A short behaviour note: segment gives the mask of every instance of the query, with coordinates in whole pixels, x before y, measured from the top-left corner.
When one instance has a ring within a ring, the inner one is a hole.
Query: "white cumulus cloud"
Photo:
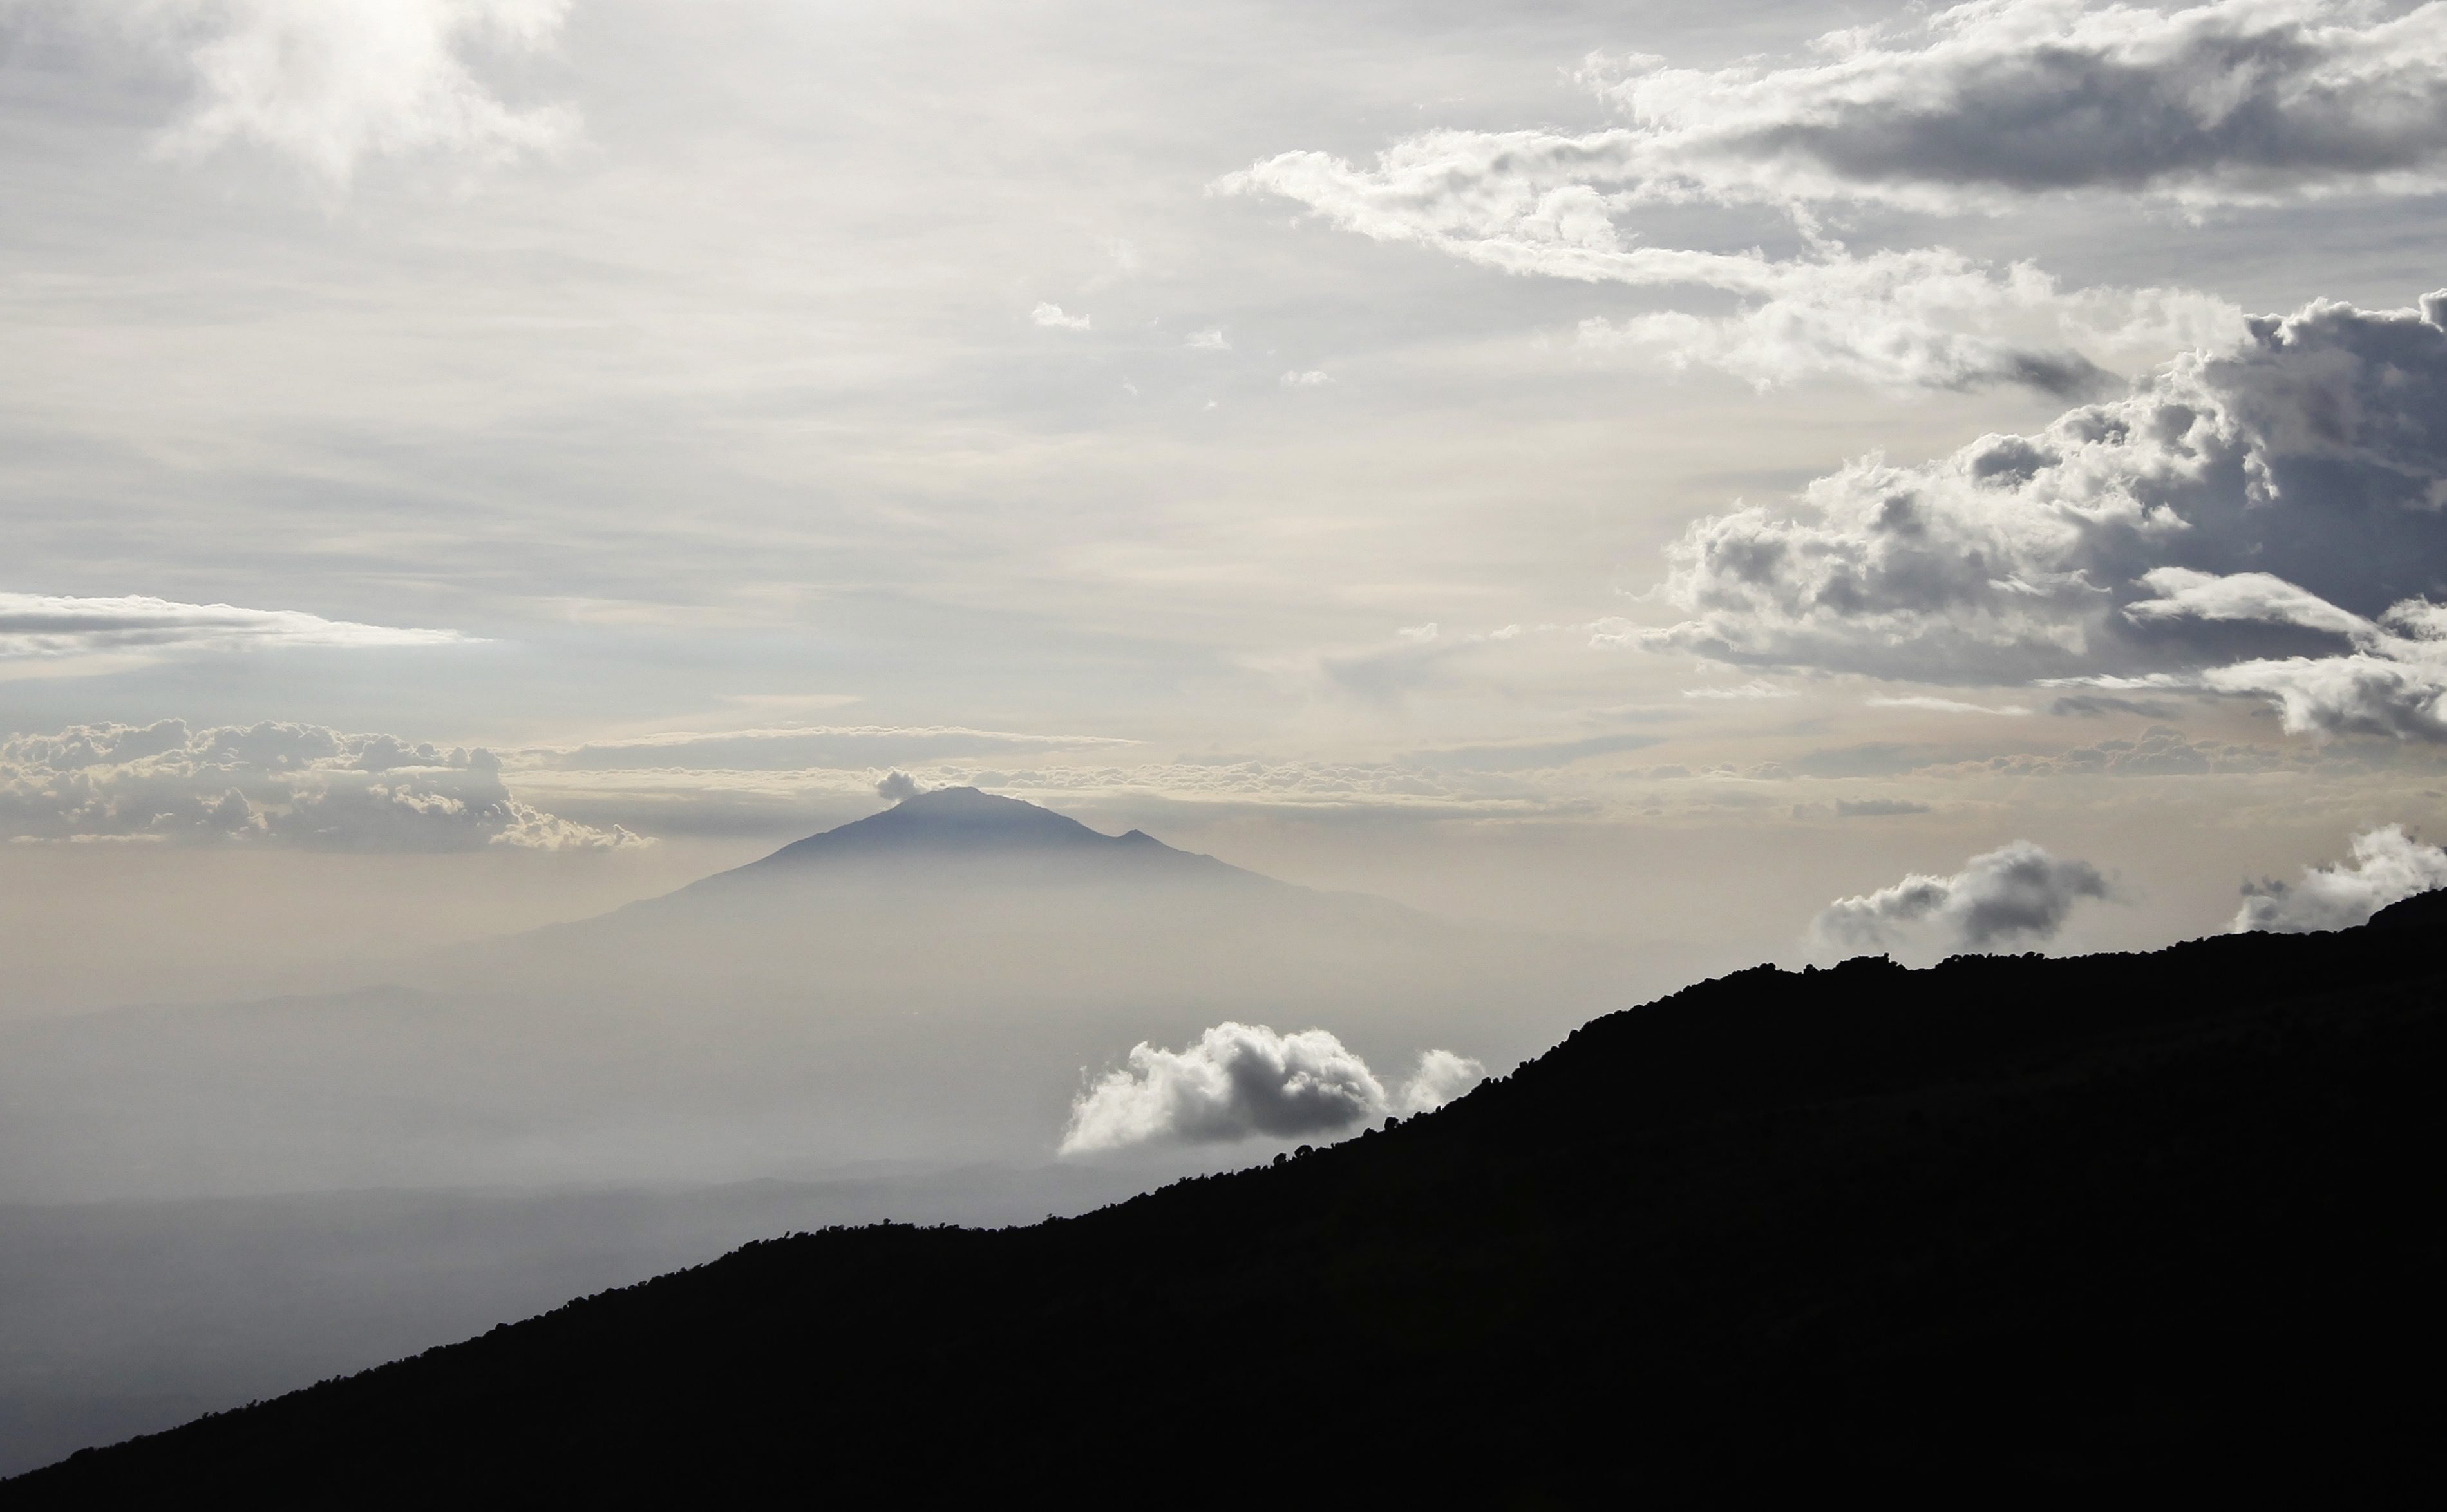
[[[1265,1026],[1226,1022],[1205,1030],[1197,1042],[1176,1052],[1141,1043],[1116,1067],[1078,1094],[1060,1147],[1063,1154],[1095,1153],[1160,1143],[1220,1143],[1261,1136],[1283,1139],[1345,1130],[1375,1117],[1432,1110],[1466,1091],[1486,1074],[1480,1064],[1446,1050],[1428,1050],[1412,1077],[1390,1093],[1363,1060],[1326,1030],[1314,1029],[1284,1035]]]
[[[2110,885],[2096,868],[2084,860],[2058,859],[2031,841],[2018,841],[1970,859],[1961,872],[1947,877],[1914,873],[1887,888],[1833,901],[1814,919],[1811,934],[1821,944],[1849,950],[1900,948],[1919,952],[1978,952],[2048,940],[2059,931],[2077,900],[2110,897]]]
[[[1091,329],[1091,317],[1086,314],[1069,315],[1059,305],[1050,302],[1039,302],[1031,312],[1030,318],[1033,324],[1040,328],[1084,331]]]
[[[2366,922],[2380,908],[2447,884],[2447,849],[2420,842],[2393,823],[2352,838],[2349,861],[2305,869],[2300,882],[2290,884],[2274,879],[2247,885],[2245,900],[2230,925],[2231,932],[2305,933],[2350,928]]]
[[[2261,694],[2280,704],[2289,729],[2447,739],[2447,613],[2422,596],[2447,572],[2447,294],[2431,294],[2416,309],[2376,312],[2321,300],[2287,317],[2256,320],[2247,340],[2172,361],[2123,399],[2074,407],[2036,435],[1989,435],[1930,463],[1900,467],[1874,454],[1808,484],[1794,509],[1750,506],[1697,522],[1672,546],[1661,597],[1693,616],[1666,629],[1618,629],[1604,639],[1763,667],[1801,667],[1941,683],[2040,682],[2119,690],[2205,690]]]

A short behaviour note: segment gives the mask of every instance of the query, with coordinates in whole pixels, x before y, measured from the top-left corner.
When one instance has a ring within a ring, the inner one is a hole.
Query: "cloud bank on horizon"
[[[0,739],[0,836],[12,841],[142,841],[196,844],[262,843],[332,850],[448,851],[501,847],[541,850],[609,850],[650,843],[617,824],[605,828],[575,822],[521,802],[503,785],[500,759],[487,749],[443,748],[385,734],[351,734],[313,726],[275,723],[195,729],[175,718],[147,726],[102,725]]]
[[[1059,1149],[1064,1156],[1116,1152],[1144,1146],[1230,1143],[1260,1137],[1283,1140],[1345,1131],[1375,1118],[1431,1111],[1467,1091],[1487,1074],[1480,1063],[1439,1049],[1423,1052],[1412,1075],[1389,1090],[1360,1057],[1324,1029],[1280,1033],[1265,1026],[1227,1021],[1205,1030],[1197,1042],[1176,1052],[1142,1042],[1116,1067],[1077,1094]]]

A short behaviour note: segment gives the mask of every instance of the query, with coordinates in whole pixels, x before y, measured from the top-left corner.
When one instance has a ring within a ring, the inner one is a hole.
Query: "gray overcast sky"
[[[883,770],[991,786],[1291,877],[1478,915],[1660,941],[1659,976],[1807,951],[1813,915],[1920,873],[1982,887],[1998,846],[2029,839],[2114,880],[2031,940],[2144,944],[2224,926],[2241,881],[2343,857],[2349,836],[2437,819],[2447,659],[2429,602],[2447,597],[2447,305],[2420,304],[2446,281],[2447,8],[2283,1],[2176,10],[2004,0],[1936,16],[1883,5],[839,5],[802,0],[0,0],[0,829],[22,957],[18,1000],[171,989],[77,961],[295,953],[294,920],[333,947],[579,915],[869,809]],[[243,903],[178,903],[244,866]]]

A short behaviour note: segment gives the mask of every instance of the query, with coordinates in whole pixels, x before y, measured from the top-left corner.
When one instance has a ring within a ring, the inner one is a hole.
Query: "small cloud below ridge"
[[[1197,1042],[1176,1052],[1142,1042],[1116,1067],[1077,1094],[1059,1149],[1064,1156],[1110,1152],[1152,1145],[1230,1143],[1256,1137],[1284,1139],[1346,1130],[1375,1118],[1432,1110],[1460,1096],[1486,1077],[1482,1064],[1449,1050],[1427,1049],[1410,1077],[1390,1091],[1360,1057],[1321,1028],[1282,1034],[1266,1026],[1226,1021],[1204,1031]]]

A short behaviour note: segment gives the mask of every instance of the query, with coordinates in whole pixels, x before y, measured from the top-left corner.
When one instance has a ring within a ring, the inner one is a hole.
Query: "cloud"
[[[1413,1074],[1396,1090],[1391,1106],[1393,1111],[1405,1116],[1432,1111],[1461,1097],[1487,1076],[1484,1064],[1449,1050],[1432,1049],[1422,1052]]]
[[[161,139],[164,152],[202,156],[237,142],[253,142],[294,160],[336,185],[347,185],[365,159],[447,151],[490,161],[558,149],[577,135],[579,117],[565,104],[520,109],[503,102],[479,80],[468,60],[479,52],[532,53],[548,47],[561,29],[571,0],[385,0],[381,4],[312,0],[116,0],[116,18],[146,42],[178,50],[198,86],[195,106]]]
[[[1329,374],[1320,370],[1287,371],[1280,376],[1280,383],[1285,387],[1305,388],[1321,387],[1334,382]]]
[[[1709,291],[1737,302],[1732,313],[1675,308],[1580,325],[1580,345],[1722,369],[1763,389],[1823,374],[1892,387],[1956,388],[2012,383],[2070,398],[2112,385],[2102,363],[2154,359],[2168,349],[2219,341],[2241,330],[2241,312],[2223,299],[2183,289],[2065,288],[2030,262],[1997,265],[1942,246],[1853,250],[1826,232],[1823,215],[1873,199],[1945,214],[1996,210],[2036,190],[2080,186],[2075,168],[2121,192],[2149,153],[2109,157],[2123,135],[2148,140],[2165,171],[2143,179],[2195,203],[2254,155],[2292,162],[2295,188],[2384,185],[2406,193],[2432,183],[2442,144],[2438,65],[2389,57],[2389,49],[2439,29],[2436,17],[2398,29],[2310,27],[2301,16],[2336,10],[2317,4],[2210,8],[2169,32],[2153,13],[2114,8],[2087,14],[2058,0],[1963,6],[1929,21],[1821,38],[1816,63],[1787,69],[1673,70],[1655,58],[1583,77],[1628,123],[1592,133],[1434,130],[1398,141],[1366,165],[1314,150],[1280,153],[1216,181],[1217,192],[1286,198],[1342,229],[1381,241],[1420,245],[1496,272],[1659,291]],[[1666,245],[1641,217],[1694,204],[1764,209],[1788,220],[1796,254]],[[2399,139],[2398,167],[2353,179],[2358,157],[2331,138]],[[2185,120],[2219,142],[2179,146]],[[2261,172],[2247,198],[2267,198],[2279,178]],[[2044,155],[2063,168],[2028,171]]]
[[[1223,330],[1219,328],[1193,332],[1186,340],[1186,345],[1192,350],[1220,352],[1230,351],[1231,345]]]
[[[893,770],[876,784],[876,793],[880,796],[897,804],[926,790],[912,778],[901,771]]]
[[[2019,706],[1990,706],[1928,695],[1908,695],[1905,696],[1874,696],[1866,700],[1867,707],[1877,708],[1906,709],[1932,712],[1982,714],[2017,717],[2029,715],[2031,709]]]
[[[1800,667],[1939,683],[2055,682],[2119,691],[2193,690],[2263,694],[2281,704],[2289,728],[2439,738],[2447,732],[2447,615],[2419,596],[2447,571],[2447,293],[2407,310],[2372,312],[2321,300],[2286,318],[2255,319],[2248,340],[2174,360],[2122,399],[2072,408],[2037,435],[1990,435],[1925,465],[1898,466],[1874,454],[1810,483],[1793,511],[1752,506],[1698,521],[1672,545],[1661,597],[1694,616],[1665,630],[1623,630],[1608,639],[1762,667]]]
[[[1863,800],[1838,800],[1833,806],[1838,818],[1868,817],[1891,817],[1931,813],[1930,805],[1913,801],[1875,798]]]
[[[1657,57],[1592,61],[1581,77],[1623,121],[1597,132],[1436,130],[1395,142],[1367,166],[1314,150],[1280,153],[1216,182],[1219,192],[1280,196],[1361,236],[1419,245],[1500,272],[1660,290],[1709,290],[1740,302],[1732,314],[1672,309],[1581,326],[1584,348],[1634,348],[1676,365],[1717,368],[1764,388],[1821,373],[1892,386],[1958,388],[2010,382],[2070,397],[2103,385],[2102,360],[2210,343],[2239,328],[2239,312],[2212,296],[2172,288],[2064,290],[2033,264],[1993,265],[1941,246],[1853,252],[1824,230],[1824,218],[1873,203],[1941,215],[1990,214],[2060,193],[2143,194],[2197,212],[2346,193],[2420,195],[2447,186],[2447,5],[2431,3],[2391,19],[2350,0],[2230,0],[2170,12],[2070,0],[1986,0],[1819,38],[1807,63],[1675,69]],[[1660,244],[1651,230],[1664,212],[1694,205],[1763,210],[1785,217],[1804,249],[1793,256]]]
[[[2077,900],[2110,897],[2109,885],[2097,869],[2085,861],[2058,860],[2033,842],[2019,841],[1970,859],[1962,872],[1949,877],[1912,873],[1897,883],[1869,894],[1836,899],[1818,916],[1810,932],[1818,943],[1851,950],[1901,948],[1972,953],[2055,937]]]
[[[1726,687],[1710,687],[1683,690],[1680,694],[1683,698],[1719,701],[1773,700],[1797,696],[1796,690],[1777,686],[1759,679],[1754,679],[1741,684]]]
[[[1040,302],[1031,311],[1030,318],[1033,324],[1041,328],[1086,331],[1091,329],[1091,317],[1086,314],[1072,315],[1066,313],[1060,306],[1050,302]]]
[[[1322,1029],[1281,1034],[1269,1028],[1226,1021],[1204,1031],[1197,1043],[1176,1052],[1139,1043],[1121,1067],[1111,1069],[1076,1096],[1060,1147],[1062,1154],[1091,1153],[1163,1143],[1223,1143],[1261,1136],[1281,1139],[1339,1131],[1392,1111],[1417,1112],[1438,1107],[1484,1078],[1484,1067],[1446,1050],[1428,1050],[1413,1077],[1390,1095],[1360,1057]]]
[[[1406,758],[1410,763],[1430,770],[1499,771],[1525,771],[1555,768],[1590,757],[1616,754],[1659,744],[1661,737],[1630,733],[1611,733],[1557,741],[1485,745],[1415,751]]]
[[[248,609],[223,604],[185,604],[146,596],[82,597],[0,593],[0,658],[60,657],[133,652],[225,650],[271,646],[355,648],[469,644],[473,638],[452,631],[393,628],[326,619],[304,612]]]
[[[2300,882],[2292,885],[2274,879],[2245,885],[2245,900],[2231,923],[2230,932],[2301,933],[2343,929],[2362,925],[2380,909],[2403,898],[2447,885],[2447,849],[2416,841],[2400,825],[2390,824],[2355,837],[2350,843],[2351,862],[2305,869]]]
[[[798,770],[820,767],[864,770],[965,756],[1031,751],[1118,749],[1139,744],[1133,740],[1108,736],[1025,733],[954,727],[844,726],[787,726],[729,731],[667,731],[561,747],[536,747],[513,753],[520,768],[563,771],[669,767],[742,770]]]
[[[2153,719],[2165,719],[2174,716],[2173,707],[2158,702],[2134,700],[2104,695],[2073,695],[2058,698],[2049,706],[2051,715],[2092,718],[2102,717],[2111,713],[2126,713]]]
[[[263,843],[342,850],[455,851],[493,846],[553,850],[625,848],[648,842],[624,829],[575,823],[520,802],[504,787],[499,759],[484,748],[446,750],[385,734],[349,734],[315,726],[275,723],[192,729],[181,720],[165,720],[148,726],[95,725],[0,740],[0,833],[18,840],[134,840],[196,843]]]
[[[2303,762],[2275,747],[2232,743],[2195,742],[2172,727],[2152,726],[2137,740],[2114,739],[2071,748],[2053,756],[2020,753],[1920,768],[1920,775],[1949,777],[2154,776],[2256,773],[2302,766]]]
[[[2096,288],[2070,293],[2030,262],[2001,267],[1940,247],[1851,254],[1830,242],[1810,256],[1779,261],[1746,251],[1683,269],[1671,262],[1609,262],[1609,281],[1657,289],[1684,285],[1733,293],[1747,303],[1732,314],[1699,315],[1677,309],[1580,323],[1576,338],[1583,350],[1660,358],[1675,370],[1697,367],[1720,370],[1763,391],[1813,378],[1831,377],[1886,387],[1963,390],[2012,384],[2071,400],[2121,387],[2092,351],[2113,361],[2222,337],[2241,326],[2240,311],[2219,299],[2181,290]],[[1568,274],[1529,258],[1510,271]]]
[[[1878,199],[1926,211],[1993,205],[2004,198],[2085,190],[2153,194],[2194,208],[2355,192],[2422,194],[2447,182],[2447,6],[2427,3],[2393,19],[2352,0],[2227,0],[2170,11],[2065,0],[1987,0],[1819,39],[1816,62],[1780,68],[1673,69],[1650,58],[1628,59],[1611,78],[1588,77],[1635,124],[1602,140],[1611,174],[1644,199],[1697,196],[1721,200]]]
[[[1387,810],[1480,817],[1588,813],[1593,800],[1499,770],[1383,762],[1188,758],[1176,762],[1122,765],[943,763],[901,767],[920,787],[972,785],[1056,806],[1094,798],[1249,809]],[[749,769],[661,765],[558,769],[512,765],[505,776],[531,802],[602,822],[617,820],[662,833],[800,831],[810,822],[846,813],[875,793],[880,762],[854,766]]]
[[[1891,386],[1956,388],[2012,382],[2072,397],[2111,381],[2077,345],[2145,352],[2214,338],[2239,327],[2239,313],[2223,302],[2184,291],[2098,289],[2069,294],[2029,263],[2000,268],[1942,247],[1854,254],[1813,231],[1806,255],[1777,260],[1757,250],[1714,253],[1625,240],[1610,217],[1625,201],[1578,180],[1604,153],[1602,139],[1566,139],[1529,133],[1437,132],[1396,144],[1368,169],[1315,151],[1282,154],[1218,181],[1223,192],[1290,198],[1340,227],[1377,240],[1419,244],[1502,273],[1660,290],[1711,290],[1744,301],[1736,314],[1707,317],[1675,310],[1580,327],[1581,344],[1595,350],[1630,346],[1660,353],[1674,365],[1717,367],[1763,388],[1824,373]]]

